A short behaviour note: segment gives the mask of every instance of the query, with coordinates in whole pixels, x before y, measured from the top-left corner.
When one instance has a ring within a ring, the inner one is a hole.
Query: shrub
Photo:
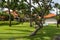
[[[0,13],[0,20],[3,21],[1,20],[5,21],[9,20],[9,14],[8,14],[4,12]],[[15,19],[14,18],[12,14],[11,16],[11,20]]]

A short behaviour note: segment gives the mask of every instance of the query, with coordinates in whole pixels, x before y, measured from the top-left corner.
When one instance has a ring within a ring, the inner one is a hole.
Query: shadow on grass
[[[11,24],[9,22],[10,21],[0,21],[0,26],[3,26]],[[16,25],[21,23],[15,21],[11,21],[12,26],[13,25]]]
[[[29,30],[24,30],[14,29],[5,29],[8,30],[17,31],[28,32],[33,32]]]
[[[9,25],[9,23],[0,23],[0,26],[5,26]],[[17,25],[21,23],[13,23],[15,24],[10,24],[13,25]]]
[[[44,29],[38,30],[40,31],[36,34],[38,35],[32,36],[27,35],[29,36],[24,35],[26,36],[14,36],[16,37],[13,36],[9,38],[0,38],[3,39],[12,39],[10,40],[14,39],[12,40],[19,39],[23,39],[24,40],[24,38],[31,40],[53,40],[54,36],[59,35],[60,35],[60,29],[56,29],[58,28],[55,26],[50,26],[46,27],[42,28]],[[30,32],[33,32],[28,30],[24,30],[12,29],[5,29],[7,30],[11,30],[20,31],[32,33]],[[27,34],[28,34],[29,33],[27,33]]]
[[[38,35],[32,36],[26,36],[16,37],[12,37],[17,39],[24,38],[32,40],[53,40],[54,36],[60,35],[60,29],[58,29],[54,26],[51,26],[47,27],[41,30],[36,34]]]
[[[19,28],[23,27],[24,28],[28,26],[21,26],[24,24],[21,25],[14,25],[11,27],[15,27]]]

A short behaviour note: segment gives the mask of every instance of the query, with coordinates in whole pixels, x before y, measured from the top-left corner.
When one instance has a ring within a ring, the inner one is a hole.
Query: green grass
[[[27,22],[23,24],[13,25],[10,27],[8,25],[4,25],[0,26],[0,40],[52,40],[54,36],[59,35],[60,35],[60,28],[57,28],[56,25],[52,24],[54,25],[51,25],[43,27],[43,29],[39,30],[37,34],[37,35],[30,37],[29,35],[36,29],[34,27],[30,27],[28,22]]]
[[[5,25],[9,25],[9,21],[0,21],[0,26]],[[11,24],[14,25],[21,24],[19,22],[15,21],[11,21]]]

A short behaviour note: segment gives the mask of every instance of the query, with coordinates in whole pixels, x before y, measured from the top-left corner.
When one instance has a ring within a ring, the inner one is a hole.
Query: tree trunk
[[[59,28],[59,20],[57,20],[57,28]]]
[[[11,15],[10,11],[10,7],[9,3],[10,5],[9,1],[10,0],[8,0],[7,5],[8,3],[8,7],[9,15],[9,25],[11,28]]]
[[[10,8],[9,11],[9,25],[11,28],[11,19]]]
[[[30,16],[30,27],[32,27],[32,18]]]
[[[29,0],[30,4],[30,27],[32,27],[32,17],[31,14],[32,16],[31,9],[31,0]]]
[[[43,25],[42,20],[40,21],[35,20],[35,22],[38,26],[34,32],[31,32],[33,33],[29,36],[33,36],[36,35],[38,31],[42,28],[43,28]]]
[[[43,28],[42,24],[38,24],[38,26],[34,32],[31,32],[33,33],[29,36],[33,36],[36,35],[38,31],[42,28]]]

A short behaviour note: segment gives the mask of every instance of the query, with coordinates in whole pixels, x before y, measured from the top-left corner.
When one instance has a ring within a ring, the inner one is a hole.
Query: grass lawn
[[[0,40],[52,40],[54,36],[59,35],[60,35],[60,27],[58,28],[57,29],[56,25],[51,25],[44,27],[42,28],[44,29],[39,30],[39,33],[38,31],[37,35],[30,37],[29,35],[36,29],[34,27],[30,27],[28,22],[27,22],[23,24],[13,25],[10,27],[7,25],[1,25],[0,28]]]

